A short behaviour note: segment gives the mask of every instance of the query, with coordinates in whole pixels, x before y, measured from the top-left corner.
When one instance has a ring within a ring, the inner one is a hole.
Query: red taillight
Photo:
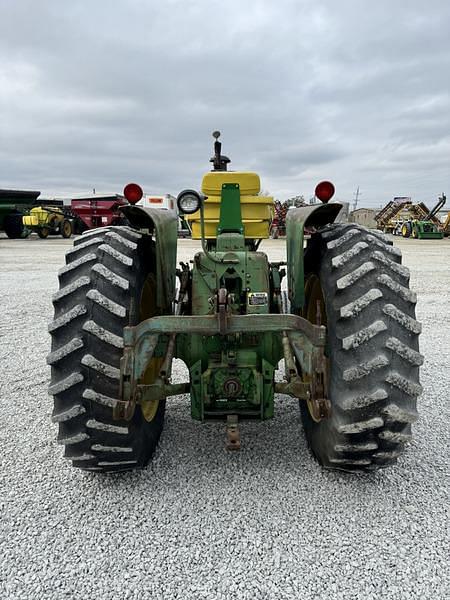
[[[321,202],[326,203],[331,199],[335,192],[335,188],[332,182],[326,181],[322,181],[316,186],[315,191],[315,195]]]
[[[124,191],[124,195],[127,200],[130,204],[134,204],[138,202],[143,196],[143,190],[138,184],[134,183],[130,183],[125,186]]]

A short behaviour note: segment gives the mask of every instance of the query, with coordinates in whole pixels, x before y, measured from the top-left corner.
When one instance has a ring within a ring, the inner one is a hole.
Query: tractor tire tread
[[[329,419],[314,424],[305,406],[301,404],[304,424],[308,440],[313,452],[322,464],[333,469],[368,471],[394,463],[411,438],[411,423],[417,420],[416,400],[422,390],[419,381],[419,366],[424,362],[418,346],[419,323],[415,319],[416,294],[408,288],[409,270],[401,264],[401,253],[387,242],[386,237],[355,224],[328,226],[318,233],[319,241],[316,247],[321,248],[320,267],[318,271],[325,300],[330,351],[333,357],[331,369],[329,394],[332,405],[332,413]]]
[[[98,472],[115,472],[144,467],[156,449],[163,426],[165,402],[161,401],[152,422],[145,421],[139,408],[130,421],[114,420],[113,413],[119,397],[120,361],[123,351],[123,328],[130,323],[130,318],[137,322],[135,315],[138,304],[136,296],[145,269],[151,269],[148,253],[154,246],[149,237],[127,227],[106,227],[85,233],[74,241],[73,249],[66,254],[66,266],[59,271],[60,289],[53,295],[54,317],[48,328],[52,336],[52,349],[46,360],[51,366],[51,381],[48,392],[55,397],[52,419],[59,427],[58,442],[65,447],[65,455],[76,468]]]

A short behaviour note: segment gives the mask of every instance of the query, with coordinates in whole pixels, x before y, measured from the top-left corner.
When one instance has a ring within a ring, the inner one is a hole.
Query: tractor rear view
[[[371,470],[394,463],[411,437],[411,424],[417,419],[416,400],[420,392],[419,367],[422,361],[418,346],[419,323],[415,319],[415,294],[409,288],[409,270],[401,264],[401,254],[383,235],[353,224],[334,223],[342,205],[328,202],[335,191],[332,183],[324,181],[315,188],[320,204],[289,210],[287,217],[287,262],[272,262],[259,249],[260,241],[268,237],[273,211],[273,198],[259,196],[260,180],[256,173],[227,171],[229,159],[221,153],[220,132],[215,132],[213,170],[204,176],[201,191],[186,190],[178,195],[178,208],[190,223],[193,238],[201,241],[202,249],[193,256],[192,265],[182,263],[176,269],[177,215],[136,205],[143,195],[139,185],[129,184],[123,191],[130,205],[122,209],[131,227],[105,227],[85,233],[66,255],[66,265],[59,271],[60,289],[54,296],[55,316],[49,327],[52,338],[50,392],[54,397],[53,421],[59,424],[58,439],[74,466],[90,471],[115,472],[146,466],[155,450],[163,428],[166,398],[183,393],[189,394],[192,418],[201,421],[224,419],[230,451],[241,445],[239,423],[244,419],[268,420],[274,416],[274,394],[279,393],[299,401],[304,430],[312,452],[324,467],[352,471]],[[173,358],[183,359],[189,370],[189,382],[171,383]],[[283,360],[284,381],[275,382],[274,373]]]

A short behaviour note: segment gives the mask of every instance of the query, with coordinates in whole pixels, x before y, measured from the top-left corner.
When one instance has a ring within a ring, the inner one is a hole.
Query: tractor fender
[[[288,210],[286,220],[287,265],[288,292],[292,313],[298,314],[302,308],[304,303],[304,239],[305,231],[311,230],[322,227],[337,220],[343,205],[336,202],[327,204],[311,205],[311,206],[295,208]]]
[[[175,211],[131,205],[119,207],[133,228],[148,230],[155,241],[156,251],[157,307],[166,312],[175,299],[176,269],[177,241],[178,219]]]

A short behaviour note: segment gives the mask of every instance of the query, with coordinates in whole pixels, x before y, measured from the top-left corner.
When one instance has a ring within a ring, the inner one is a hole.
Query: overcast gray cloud
[[[46,195],[68,195],[96,190],[119,192],[130,179],[140,182],[148,193],[176,193],[184,187],[198,187],[212,150],[211,130],[221,129],[224,152],[231,157],[233,169],[254,169],[260,173],[263,187],[280,198],[301,194],[309,197],[320,178],[334,180],[340,200],[351,200],[358,184],[362,190],[361,205],[378,206],[398,194],[429,202],[450,187],[450,5],[447,0],[316,1],[198,0],[46,1],[0,0],[0,187],[38,188]]]

